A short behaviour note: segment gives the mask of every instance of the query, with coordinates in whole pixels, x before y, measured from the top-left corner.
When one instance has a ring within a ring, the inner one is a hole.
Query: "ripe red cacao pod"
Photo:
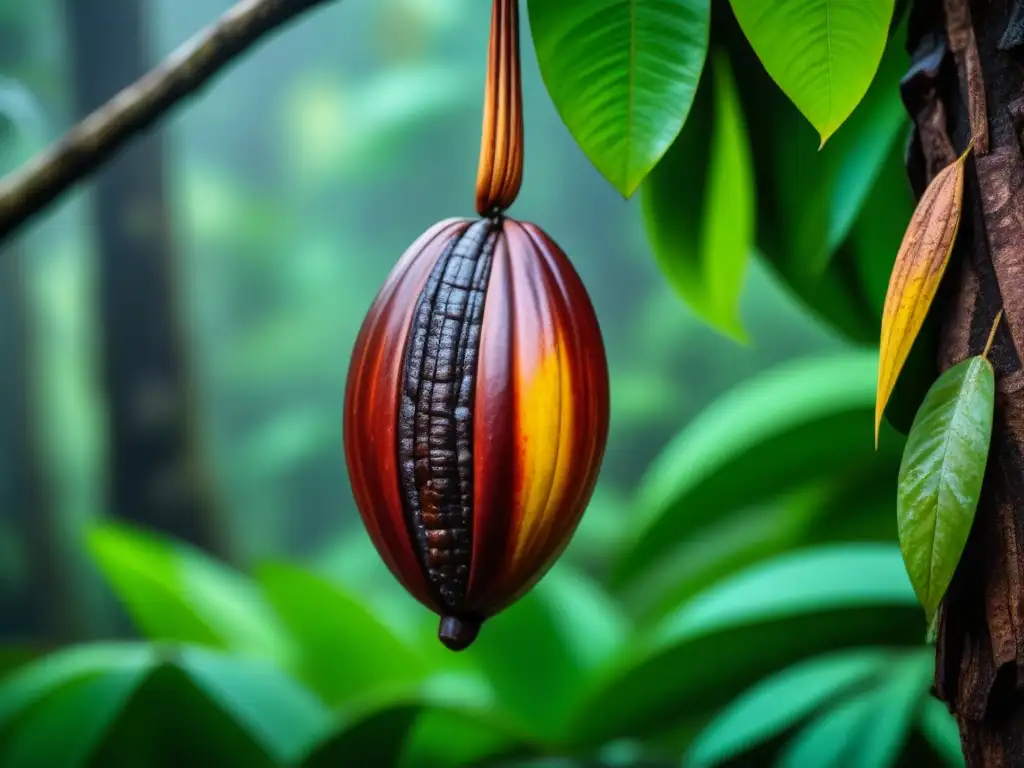
[[[385,564],[410,594],[442,617],[439,638],[453,651],[467,647],[477,635],[481,622],[514,602],[533,586],[565,549],[593,492],[605,448],[609,411],[607,364],[597,319],[582,282],[562,250],[538,227],[499,215],[476,220],[450,219],[433,226],[408,249],[373,302],[356,341],[346,389],[344,431],[346,457],[355,498],[366,529]]]

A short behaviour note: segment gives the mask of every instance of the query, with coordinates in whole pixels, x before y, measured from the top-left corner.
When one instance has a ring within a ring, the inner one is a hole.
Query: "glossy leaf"
[[[872,680],[886,667],[891,654],[875,649],[865,649],[826,655],[799,663],[764,680],[720,712],[691,748],[687,765],[712,766],[728,761],[760,743],[777,737],[841,695]]]
[[[84,765],[104,733],[155,662],[155,656],[149,648],[135,643],[108,643],[77,646],[57,652],[25,666],[6,678],[0,686],[0,764],[13,766],[60,765]]]
[[[896,381],[927,315],[948,263],[960,221],[964,173],[965,154],[937,174],[927,188],[916,208],[901,245],[894,264],[886,297],[882,321],[875,417],[876,439],[884,410]]]
[[[331,721],[327,710],[310,694],[268,662],[254,659],[242,659],[197,647],[180,649],[169,647],[164,650],[161,663],[152,670],[113,723],[94,754],[92,764],[116,766],[148,765],[157,768],[171,768],[177,765],[242,765],[265,768],[292,764],[306,744],[321,736]],[[174,712],[174,728],[168,728],[167,713]]]
[[[902,45],[894,43],[888,46],[872,86],[845,123],[816,157],[821,168],[816,180],[809,184],[805,202],[794,215],[800,217],[792,254],[812,274],[821,274],[858,227],[872,233],[881,225],[899,222],[894,242],[888,239],[880,253],[854,253],[857,258],[880,259],[886,261],[885,282],[877,299],[880,307],[892,260],[914,206],[902,161],[904,137],[910,123],[899,92],[899,81],[909,66],[909,58]],[[903,175],[897,180],[885,175],[889,160],[894,154],[898,156],[893,166]]]
[[[777,763],[779,768],[804,768],[809,765],[820,766],[854,766],[843,761],[870,717],[878,701],[870,692],[844,702],[835,708],[822,714],[810,725],[794,737],[782,753]],[[858,764],[857,768],[867,768]]]
[[[308,572],[282,564],[266,564],[259,569],[258,576],[264,595],[296,642],[296,668],[299,676],[329,704],[336,705],[356,697],[378,685],[413,683],[423,679],[427,672],[423,656],[404,642],[365,605],[340,587]]]
[[[755,207],[752,163],[746,128],[727,54],[721,52],[713,57],[713,65],[706,70],[693,114],[676,142],[644,183],[643,198],[646,231],[659,264],[673,286],[699,317],[729,336],[742,341],[746,338],[739,315],[739,300],[754,239]],[[713,85],[713,94],[706,93]]]
[[[750,137],[756,169],[758,216],[758,254],[814,315],[850,340],[866,345],[878,342],[878,315],[856,279],[857,266],[829,245],[841,242],[844,224],[863,205],[883,193],[876,159],[884,155],[885,131],[889,129],[892,142],[899,143],[899,129],[888,122],[898,116],[899,100],[898,84],[909,59],[898,44],[891,46],[866,97],[827,145],[819,153],[820,138],[766,73],[731,14],[717,14],[712,42],[728,46],[745,114],[751,118]],[[883,279],[883,295],[895,250],[909,216],[903,220],[892,253],[881,255],[888,260]],[[862,199],[858,199],[866,186],[871,191]],[[900,181],[900,190],[907,188],[905,178]]]
[[[194,548],[122,526],[104,525],[90,531],[88,542],[93,557],[141,631],[152,639],[187,642],[274,658],[283,658],[287,652],[282,639],[284,635],[276,618],[249,581],[240,574],[216,562]]]
[[[900,469],[897,499],[897,518],[900,545],[911,581],[930,623],[953,576],[969,534],[980,495],[991,438],[995,390],[994,372],[990,363],[983,357],[972,357],[947,370],[929,390],[910,431]]]
[[[358,760],[367,765],[393,766],[397,764],[405,746],[406,740],[422,709],[416,703],[410,703],[404,706],[395,706],[377,711],[337,728],[336,732],[303,757],[299,765],[303,768],[328,768],[349,764],[358,756]]]
[[[667,0],[654,4],[623,0],[599,0],[587,3],[552,0],[529,0],[530,28],[544,82],[559,114],[580,147],[605,178],[628,198],[668,149],[682,127],[692,105],[708,49],[711,0]]]
[[[513,754],[532,754],[541,751],[541,747],[532,741],[531,737],[513,728],[488,705],[475,707],[435,705],[423,711],[408,735],[399,768],[418,768],[427,764],[433,768],[451,768],[488,763],[497,756]]]
[[[646,472],[638,491],[631,523],[638,530],[632,543],[625,548],[613,574],[617,583],[624,586],[671,552],[676,546],[728,512],[763,503],[806,482],[871,456],[871,446],[863,441],[863,428],[870,418],[876,360],[872,352],[853,352],[790,362],[763,373],[721,396],[670,442]]]
[[[914,717],[921,703],[928,694],[934,672],[934,655],[929,648],[915,652],[897,662],[889,672],[885,681],[873,694],[875,704],[863,730],[849,751],[848,765],[866,768],[895,768],[901,764],[900,756],[908,740],[909,733],[914,724]]]
[[[826,547],[786,555],[760,564],[726,580],[689,602],[643,635],[635,639],[630,649],[604,670],[582,706],[574,713],[572,733],[582,745],[628,734],[639,738],[670,715],[674,722],[686,722],[726,703],[768,674],[814,654],[862,643],[919,644],[920,629],[915,599],[895,547],[865,544]]]
[[[534,590],[503,613],[493,618],[465,656],[483,671],[496,692],[498,700],[518,727],[552,739],[564,733],[567,717],[576,704],[590,672],[619,650],[625,638],[627,627],[617,608],[598,586],[563,563],[558,563]],[[522,659],[508,649],[530,647],[531,676],[523,675]],[[537,698],[535,677],[545,679],[545,696]]]
[[[929,697],[922,704],[919,714],[919,721],[920,727],[929,743],[942,758],[945,764],[953,768],[959,768],[965,764],[963,755],[959,730],[955,720],[944,704],[936,699]]]
[[[329,717],[327,710],[313,695],[277,668],[261,660],[234,657],[198,648],[184,648],[176,660],[176,666],[188,676],[192,683],[244,730],[265,751],[280,763],[295,759],[311,740],[318,736],[328,727]]]
[[[864,96],[877,69],[883,53],[893,12],[893,0],[873,0],[869,2],[851,2],[847,0],[730,0],[737,20],[768,73],[818,131],[823,145],[846,119]]]
[[[0,686],[0,732],[9,727],[13,720],[27,708],[51,695],[56,691],[78,681],[113,671],[143,667],[153,662],[154,654],[149,647],[133,643],[99,643],[76,646],[50,654],[17,670],[4,678]]]
[[[99,742],[148,673],[146,665],[128,666],[78,680],[59,690],[31,709],[0,746],[0,763],[7,768],[35,768],[39,766],[85,766]]]

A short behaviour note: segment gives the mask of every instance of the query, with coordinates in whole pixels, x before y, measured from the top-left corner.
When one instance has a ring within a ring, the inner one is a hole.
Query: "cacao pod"
[[[462,650],[474,641],[482,622],[517,600],[544,574],[566,547],[592,494],[604,453],[609,417],[608,371],[598,323],[584,286],[562,250],[539,227],[504,216],[521,188],[523,135],[516,0],[493,0],[490,57],[476,203],[480,219],[450,219],[436,224],[407,250],[375,299],[357,337],[346,388],[344,428],[345,451],[354,496],[369,536],[387,567],[411,595],[441,616],[439,639],[451,649]]]
[[[439,638],[451,649],[465,648],[475,637],[481,622],[515,601],[543,575],[568,543],[595,486],[607,435],[609,403],[607,366],[596,316],[580,279],[560,248],[536,226],[503,217],[475,220],[451,219],[435,225],[404,254],[375,300],[359,333],[350,369],[345,406],[345,446],[351,482],[361,516],[375,546],[392,573],[416,599],[442,616]]]

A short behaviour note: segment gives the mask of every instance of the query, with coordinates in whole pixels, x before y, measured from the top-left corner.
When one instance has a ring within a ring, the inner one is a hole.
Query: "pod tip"
[[[449,616],[442,616],[439,627],[438,636],[441,642],[449,649],[453,651],[462,651],[469,647],[477,637],[481,624],[479,620]]]

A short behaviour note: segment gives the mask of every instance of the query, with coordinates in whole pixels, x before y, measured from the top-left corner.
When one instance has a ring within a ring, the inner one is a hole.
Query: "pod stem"
[[[514,203],[522,183],[524,138],[520,56],[518,0],[493,0],[480,158],[476,190],[476,210],[482,216],[493,216],[502,212]]]
[[[981,356],[987,359],[990,351],[993,345],[996,333],[1003,315],[1003,309],[1000,309],[997,314],[990,331],[987,341]]]

